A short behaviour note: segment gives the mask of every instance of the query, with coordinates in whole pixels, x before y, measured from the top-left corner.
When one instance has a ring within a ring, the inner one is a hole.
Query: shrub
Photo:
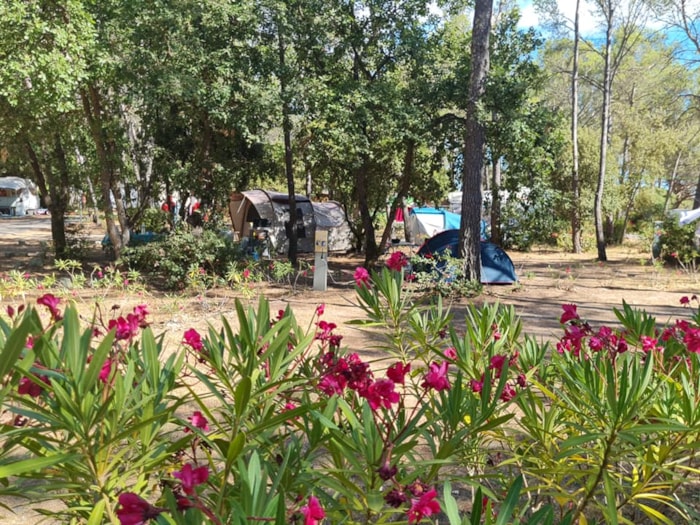
[[[469,305],[463,322],[457,322],[438,296],[429,305],[415,302],[398,269],[384,268],[374,275],[361,268],[355,274],[358,305],[364,315],[352,324],[372,332],[382,360],[371,362],[344,346],[336,324],[326,319],[325,306],[319,304],[308,330],[298,325],[291,309],[274,312],[262,297],[255,309],[236,302],[235,319],[222,318],[222,328],[184,332],[180,351],[167,354],[148,326],[146,307],[82,328],[74,306],[61,311],[57,297],[41,296],[38,308],[10,309],[0,321],[0,397],[15,423],[5,425],[0,457],[0,475],[9,491],[19,492],[16,476],[34,481],[21,489],[26,495],[59,498],[66,508],[48,513],[67,522],[111,523],[244,524],[252,522],[377,524],[426,522],[440,516],[453,525],[476,523],[654,523],[692,522],[698,516],[682,489],[698,480],[697,444],[700,432],[700,315],[696,297],[681,299],[691,316],[661,330],[653,318],[626,305],[615,311],[622,328],[594,327],[580,317],[574,304],[563,305],[562,336],[554,348],[522,335],[523,325],[512,307]]]
[[[160,278],[167,289],[180,289],[185,287],[188,280],[192,281],[193,272],[207,276],[210,284],[218,278],[222,278],[227,274],[230,264],[241,260],[243,256],[238,245],[214,231],[205,229],[197,233],[186,228],[180,228],[160,241],[125,249],[120,262],[142,273]]]
[[[660,255],[664,260],[678,264],[684,267],[690,267],[694,268],[700,254],[699,255],[695,234],[696,224],[689,224],[684,226],[678,225],[678,220],[674,217],[667,217],[663,222],[661,231],[659,235],[660,249],[661,247]]]

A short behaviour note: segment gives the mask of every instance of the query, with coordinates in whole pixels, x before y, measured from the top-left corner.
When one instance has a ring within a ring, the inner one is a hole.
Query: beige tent
[[[235,237],[241,240],[262,232],[266,233],[274,252],[285,253],[288,247],[287,226],[289,222],[289,198],[286,193],[274,192],[257,189],[231,194],[229,208]],[[297,230],[299,252],[312,252],[314,247],[314,237],[316,229],[328,230],[328,247],[330,252],[346,252],[352,248],[352,234],[346,219],[344,211],[340,204],[334,201],[315,203],[305,196],[295,195],[297,214],[294,224]]]

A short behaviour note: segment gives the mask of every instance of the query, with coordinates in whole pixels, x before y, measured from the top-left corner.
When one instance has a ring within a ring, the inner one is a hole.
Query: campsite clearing
[[[519,280],[515,285],[486,285],[478,298],[451,300],[457,323],[468,302],[498,302],[505,305],[513,305],[523,319],[526,333],[549,339],[562,335],[558,321],[563,303],[577,303],[581,315],[595,325],[616,322],[613,308],[621,307],[624,302],[647,311],[663,323],[690,315],[679,303],[681,296],[700,295],[700,275],[677,268],[652,264],[648,246],[626,246],[608,248],[609,262],[599,263],[591,253],[576,255],[557,250],[537,249],[530,252],[509,252]],[[371,336],[344,322],[362,316],[356,305],[352,274],[362,261],[360,256],[330,255],[328,291],[315,291],[306,286],[293,289],[255,282],[249,296],[265,295],[272,301],[272,308],[292,307],[300,321],[309,322],[318,304],[326,304],[326,318],[342,327],[348,345],[358,350],[372,347]],[[116,291],[106,294],[105,290],[63,290],[60,295],[75,300],[86,310],[95,304],[90,295],[107,305],[118,305],[125,309],[139,303],[148,303],[156,328],[175,332],[178,338],[188,327],[203,328],[209,323],[217,325],[222,315],[231,317],[237,295],[232,289],[219,288],[200,294],[168,294],[155,291],[127,297]],[[51,266],[38,267],[46,242],[50,241],[50,218],[34,216],[23,218],[0,218],[3,234],[0,240],[0,275],[12,270],[40,274],[61,273]],[[0,300],[3,307],[23,301],[21,297],[5,294]],[[95,230],[86,232],[99,239],[100,229],[85,220],[86,225]],[[46,291],[32,290],[25,293],[28,301]],[[406,253],[415,253],[419,247],[401,246]],[[105,263],[99,244],[95,243],[96,254],[102,258],[99,262]]]

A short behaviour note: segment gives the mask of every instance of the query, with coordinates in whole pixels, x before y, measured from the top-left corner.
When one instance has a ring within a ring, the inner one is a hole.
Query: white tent
[[[16,216],[22,216],[33,213],[40,208],[40,202],[36,187],[33,182],[23,178],[12,176],[0,178],[0,214]]]
[[[257,232],[265,231],[274,252],[283,253],[287,250],[288,244],[287,230],[289,221],[289,199],[288,194],[257,189],[231,194],[229,208],[235,237],[239,239],[249,238]],[[328,250],[338,252],[349,251],[352,247],[352,234],[341,205],[334,201],[313,203],[307,196],[295,195],[297,218],[293,223],[297,230],[299,252],[312,252],[314,248],[314,238],[316,228],[328,230]]]
[[[693,222],[700,218],[700,208],[692,210],[681,210],[679,209],[673,210],[672,209],[670,213],[678,218],[679,225],[684,226]]]
[[[446,210],[427,207],[411,209],[405,223],[405,227],[410,237],[414,243],[420,242],[437,234],[443,231],[451,229],[458,229],[460,225],[461,216]]]

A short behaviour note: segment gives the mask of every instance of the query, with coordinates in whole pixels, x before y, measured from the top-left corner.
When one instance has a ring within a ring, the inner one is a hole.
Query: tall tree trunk
[[[280,92],[282,104],[284,147],[284,161],[289,203],[289,221],[286,229],[289,243],[288,248],[288,258],[293,267],[298,267],[298,246],[297,215],[296,194],[293,167],[293,156],[291,138],[292,124],[290,116],[290,107],[287,80],[286,49],[283,24],[278,21],[278,48]]]
[[[482,202],[482,176],[484,164],[485,140],[485,131],[477,113],[478,103],[484,92],[485,82],[489,69],[489,42],[493,4],[493,0],[476,0],[475,4],[471,46],[471,71],[467,104],[462,189],[462,208],[460,228],[460,255],[464,258],[463,275],[466,280],[480,282],[481,274],[480,239],[480,230]]]
[[[53,206],[50,210],[51,216],[51,221],[52,237],[57,259],[66,256],[68,248],[65,229],[65,216],[68,208],[70,181],[69,172],[64,149],[59,134],[56,132],[54,143],[54,153],[57,163],[57,175],[51,177],[53,180],[49,189]]]
[[[572,107],[571,112],[572,165],[572,177],[571,181],[572,187],[571,226],[572,228],[572,252],[578,254],[582,252],[582,227],[580,197],[579,159],[578,136],[579,61],[579,22],[580,0],[576,0],[576,4],[574,26],[574,38],[573,61],[571,88]]]
[[[676,158],[671,178],[669,181],[669,183],[664,202],[663,213],[666,214],[668,210],[670,199],[677,176],[679,166],[681,158],[681,151],[679,151]],[[693,209],[700,207],[700,178],[696,189],[695,197],[693,205]]]
[[[363,247],[365,254],[364,266],[368,268],[379,258],[380,251],[376,241],[374,223],[372,215],[369,208],[367,191],[368,185],[366,170],[367,160],[358,168],[356,178],[356,193],[362,227],[364,235],[364,240]]]
[[[595,198],[594,212],[598,261],[607,261],[605,231],[603,221],[603,201],[606,167],[606,159],[608,146],[611,105],[612,87],[611,58],[612,49],[613,9],[612,5],[608,5],[606,35],[604,57],[603,104],[601,122],[600,150],[599,169]]]
[[[490,238],[491,242],[497,245],[501,245],[501,205],[500,190],[502,182],[502,175],[500,157],[498,154],[494,154],[492,165],[491,203],[492,202],[490,218],[491,224],[491,234]]]
[[[415,140],[408,139],[406,146],[403,167],[397,193],[390,206],[387,222],[381,238],[380,247],[384,247],[388,243],[397,209],[403,206],[404,200],[408,193],[412,181],[413,167],[415,152]],[[404,214],[404,221],[406,221],[406,217]]]
[[[68,170],[64,151],[58,134],[54,136],[53,156],[58,168],[58,174],[51,168],[51,159],[45,157],[43,164],[37,152],[29,141],[25,141],[25,148],[41,194],[50,213],[52,238],[54,253],[58,260],[67,256],[67,244],[65,230],[65,216],[68,206],[68,193],[69,183]]]
[[[129,226],[120,189],[119,190],[114,171],[114,160],[115,149],[114,145],[106,136],[105,126],[103,122],[103,113],[100,95],[95,85],[88,85],[86,89],[81,90],[81,98],[86,119],[88,123],[95,146],[100,173],[100,187],[107,232],[113,248],[115,257],[118,259],[122,251],[128,244],[130,236]]]

